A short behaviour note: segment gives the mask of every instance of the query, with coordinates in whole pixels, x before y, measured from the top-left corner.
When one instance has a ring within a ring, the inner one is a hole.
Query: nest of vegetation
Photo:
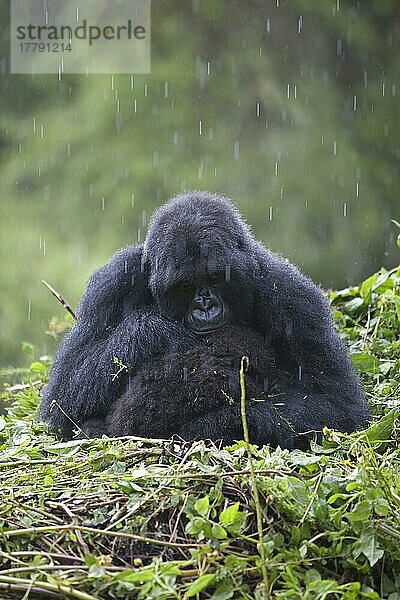
[[[400,269],[376,274],[357,287],[330,294],[339,327],[348,341],[355,365],[361,373],[376,418],[369,430],[347,435],[325,429],[321,445],[312,443],[309,452],[253,447],[242,441],[226,449],[203,441],[189,444],[177,439],[167,441],[130,438],[73,441],[61,444],[34,420],[49,367],[45,359],[34,362],[28,371],[18,374],[19,383],[7,384],[3,395],[7,410],[0,420],[0,598],[73,598],[85,600],[116,598],[211,598],[215,600],[266,598],[321,600],[362,598],[400,600],[400,449],[399,445],[400,381]]]

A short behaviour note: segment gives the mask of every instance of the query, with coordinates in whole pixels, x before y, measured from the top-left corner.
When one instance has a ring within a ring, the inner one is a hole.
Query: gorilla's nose
[[[209,289],[206,288],[195,294],[194,300],[196,307],[202,310],[206,311],[211,309],[215,305],[215,301],[212,294],[211,294]]]

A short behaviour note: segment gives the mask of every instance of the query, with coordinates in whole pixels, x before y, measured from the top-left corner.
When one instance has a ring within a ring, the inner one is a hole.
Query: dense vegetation
[[[206,442],[188,443],[130,438],[58,442],[33,420],[49,367],[45,359],[34,362],[28,372],[20,374],[22,384],[6,387],[4,394],[9,414],[0,418],[0,597],[74,598],[81,600],[113,598],[212,598],[216,600],[266,598],[318,600],[400,599],[400,448],[399,444],[400,384],[400,268],[381,271],[357,286],[330,294],[335,316],[350,346],[353,359],[361,373],[375,416],[370,429],[347,436],[325,428],[322,445],[312,444],[309,452],[250,447],[244,442],[221,450]]]
[[[395,231],[389,219],[398,219],[398,178],[400,125],[398,64],[400,60],[399,1],[311,0],[199,0],[152,0],[152,73],[146,76],[65,75],[60,82],[57,75],[13,75],[8,73],[8,0],[0,0],[0,188],[0,265],[0,364],[22,364],[21,339],[30,341],[51,355],[56,345],[43,332],[54,305],[39,281],[48,280],[76,307],[88,275],[122,245],[142,240],[153,209],[184,188],[208,189],[232,196],[258,236],[273,250],[280,251],[326,287],[340,287],[363,278],[383,264],[390,268],[397,260],[392,250]]]

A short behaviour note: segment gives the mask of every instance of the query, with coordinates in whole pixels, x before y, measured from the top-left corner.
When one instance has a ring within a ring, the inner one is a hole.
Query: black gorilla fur
[[[195,349],[173,356],[156,358],[148,362],[137,372],[127,390],[116,402],[106,420],[106,433],[113,436],[137,434],[150,437],[169,437],[176,433],[185,439],[192,439],[199,435],[200,428],[196,421],[201,420],[201,433],[207,428],[207,437],[214,439],[223,438],[226,444],[242,438],[243,434],[240,412],[240,380],[239,375],[242,357],[246,356],[248,365],[245,378],[247,400],[265,401],[267,394],[277,393],[274,359],[271,353],[265,351],[265,341],[262,336],[242,327],[227,326],[223,330],[210,334],[200,341]],[[225,409],[235,401],[237,408],[235,420],[229,412],[229,421],[218,423],[216,433],[213,428],[217,412],[223,414]],[[259,443],[265,438],[257,432]]]
[[[199,437],[229,442],[242,436],[239,404],[226,397],[238,398],[232,382],[237,381],[240,355],[250,355],[250,370],[246,377],[249,397],[260,401],[247,403],[247,414],[251,441],[259,444],[268,443],[288,448],[305,445],[303,441],[326,426],[348,432],[365,425],[369,416],[363,390],[351,364],[344,344],[335,330],[329,306],[319,289],[290,263],[257,242],[239,214],[227,199],[205,192],[191,192],[175,198],[155,212],[144,244],[125,248],[118,252],[108,264],[94,273],[79,307],[77,323],[59,348],[40,412],[40,417],[67,439],[71,437],[75,423],[91,437],[106,432],[115,435],[134,434],[152,437],[167,437],[174,433],[188,439]],[[186,316],[195,291],[205,287],[221,299],[218,331],[198,337]],[[119,370],[115,358],[129,368]]]

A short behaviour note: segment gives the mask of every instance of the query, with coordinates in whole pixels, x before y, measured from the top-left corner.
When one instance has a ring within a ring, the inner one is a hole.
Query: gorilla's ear
[[[84,322],[92,330],[104,329],[119,323],[129,306],[131,311],[136,308],[148,306],[151,301],[151,294],[148,285],[149,277],[148,270],[143,260],[143,245],[125,247],[115,254],[109,263],[99,269],[90,277],[86,291],[79,306],[77,316],[78,322]]]

